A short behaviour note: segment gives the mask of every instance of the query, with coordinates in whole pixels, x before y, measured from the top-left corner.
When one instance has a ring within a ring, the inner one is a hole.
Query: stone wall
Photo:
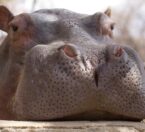
[[[3,132],[145,132],[145,123],[143,122],[122,122],[116,121],[112,122],[108,121],[100,122],[101,121],[91,122],[87,121],[67,122],[69,121],[63,122],[32,122],[14,121],[2,121],[1,119],[0,124],[0,131]]]

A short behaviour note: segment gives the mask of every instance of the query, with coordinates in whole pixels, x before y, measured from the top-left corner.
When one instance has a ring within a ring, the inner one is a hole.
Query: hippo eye
[[[114,24],[110,24],[112,25],[110,27],[112,31],[114,28]]]
[[[18,29],[18,27],[14,25],[11,26],[13,27],[11,27],[14,32],[16,32]]]

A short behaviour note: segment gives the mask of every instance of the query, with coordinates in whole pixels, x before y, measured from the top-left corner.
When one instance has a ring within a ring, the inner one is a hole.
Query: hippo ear
[[[109,17],[111,17],[111,8],[107,8],[107,9],[104,13]]]
[[[13,19],[13,15],[6,7],[1,5],[0,8],[0,29],[6,32],[8,32],[8,23]]]

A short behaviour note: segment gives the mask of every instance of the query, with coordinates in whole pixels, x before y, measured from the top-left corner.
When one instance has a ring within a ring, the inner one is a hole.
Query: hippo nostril
[[[123,53],[123,49],[122,48],[117,46],[117,47],[114,48],[114,50],[113,55],[117,57],[120,57]]]
[[[71,58],[78,56],[79,52],[74,45],[70,44],[68,44],[64,45],[62,48],[61,46],[61,50],[63,50],[63,52],[69,57],[73,57]]]
[[[74,57],[78,55],[72,50],[72,48],[70,46],[66,45],[63,49],[66,54],[70,57]]]

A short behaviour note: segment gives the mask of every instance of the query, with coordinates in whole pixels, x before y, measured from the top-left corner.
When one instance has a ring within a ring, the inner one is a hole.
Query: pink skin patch
[[[77,55],[74,49],[72,49],[74,48],[69,45],[65,45],[63,48],[64,51],[67,56],[72,57],[76,57]]]
[[[116,47],[114,50],[114,56],[119,57],[123,54],[123,49],[120,47]]]

